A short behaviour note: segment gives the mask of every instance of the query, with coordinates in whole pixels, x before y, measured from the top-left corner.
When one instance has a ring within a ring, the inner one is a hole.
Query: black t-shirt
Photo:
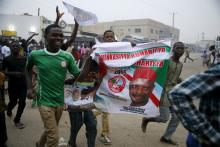
[[[4,57],[2,68],[3,71],[14,72],[20,72],[24,73],[26,64],[26,58],[21,56],[17,57],[11,55],[9,56],[5,58]],[[9,79],[8,84],[17,84],[15,85],[19,84],[26,85],[26,82],[25,75],[21,76],[22,77],[18,77],[10,75],[8,77]]]

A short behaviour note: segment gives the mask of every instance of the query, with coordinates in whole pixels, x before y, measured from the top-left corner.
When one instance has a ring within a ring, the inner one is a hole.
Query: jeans
[[[161,106],[159,107],[160,115],[152,119],[153,122],[158,122],[161,123],[159,122],[165,123],[169,120],[170,116],[170,112],[169,107],[165,106]]]
[[[86,135],[88,147],[95,147],[95,143],[97,132],[97,122],[95,117],[92,111],[88,110],[89,111],[69,111],[69,115],[71,126],[71,131],[70,136],[69,143],[71,146],[72,147],[76,147],[76,141],[77,135],[79,131],[83,124],[83,122],[86,126]]]
[[[171,137],[176,130],[176,129],[178,126],[180,122],[178,117],[176,115],[170,107],[171,118],[164,134],[163,137],[167,139],[171,139]]]
[[[58,147],[59,137],[58,128],[58,124],[60,119],[62,115],[63,110],[63,106],[51,107],[44,106],[40,106],[39,109],[40,114],[43,121],[45,130],[41,136],[40,140],[39,141],[39,146],[45,146],[46,143],[47,147]]]
[[[171,114],[171,118],[164,134],[165,135],[161,136],[167,139],[171,139],[172,134],[174,133],[180,122],[177,116],[176,116],[171,108],[171,107],[164,106],[160,106],[160,115],[154,118],[151,118],[151,122],[157,122],[162,123],[160,122],[165,123],[169,120],[170,116],[170,112]]]
[[[193,134],[189,133],[188,134],[186,142],[187,147],[201,147],[198,142],[192,135]]]

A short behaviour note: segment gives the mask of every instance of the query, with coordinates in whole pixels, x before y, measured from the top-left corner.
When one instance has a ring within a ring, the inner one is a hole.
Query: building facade
[[[21,15],[20,15],[0,14],[0,30],[1,34],[0,35],[4,37],[16,38],[20,37],[26,39],[34,33],[39,33],[38,35],[33,38],[34,39],[38,42],[42,40],[43,42],[43,34],[46,27],[51,24],[55,22],[50,20],[42,16]],[[70,36],[72,31],[74,27],[74,24],[67,24],[63,21],[62,20],[60,25],[63,27],[65,37],[66,36]]]
[[[134,19],[132,20],[120,20],[116,21],[99,23],[95,25],[79,27],[80,32],[84,32],[96,34],[102,34],[106,30],[110,30],[114,31],[117,37],[118,41],[120,41],[124,38],[129,38],[129,37],[133,38],[142,39],[148,41],[154,41],[163,39],[172,38],[178,41],[180,32],[179,29],[173,28],[172,27],[151,19]],[[45,17],[41,16],[21,15],[16,15],[0,14],[0,30],[2,36],[19,37],[26,39],[34,33],[39,33],[39,35],[33,38],[38,42],[44,38],[43,36],[44,30],[48,25],[54,23],[54,21],[49,20]],[[67,24],[62,20],[60,26],[63,27],[64,35],[67,39],[69,35],[70,36],[72,31],[74,27],[74,24]],[[77,34],[80,36],[80,33]]]
[[[119,40],[123,39],[125,37],[130,35],[139,37],[149,41],[154,41],[163,39],[172,38],[175,40],[179,40],[179,36],[180,32],[179,29],[175,28],[172,28],[172,27],[159,22],[151,19],[134,19],[132,20],[121,20],[109,22],[99,23],[95,25],[87,26],[81,28],[82,31],[86,32],[90,32],[98,34],[104,34],[102,33],[106,30],[110,30],[114,31]]]

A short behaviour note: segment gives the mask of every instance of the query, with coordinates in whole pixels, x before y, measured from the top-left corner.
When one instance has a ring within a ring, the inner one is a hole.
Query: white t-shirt
[[[10,48],[6,46],[3,46],[1,49],[1,51],[4,56],[5,57],[9,56],[11,53]]]

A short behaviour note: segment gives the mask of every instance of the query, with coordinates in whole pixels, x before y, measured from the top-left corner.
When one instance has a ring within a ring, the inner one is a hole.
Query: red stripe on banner
[[[102,77],[104,77],[106,75],[107,71],[107,67],[104,62],[102,58],[100,56],[99,58],[99,72]]]
[[[132,80],[132,76],[128,75],[130,74],[125,73],[125,74],[122,75],[130,81]]]
[[[153,93],[151,93],[150,98],[152,101],[156,106],[157,108],[159,106],[160,102],[157,98]]]

